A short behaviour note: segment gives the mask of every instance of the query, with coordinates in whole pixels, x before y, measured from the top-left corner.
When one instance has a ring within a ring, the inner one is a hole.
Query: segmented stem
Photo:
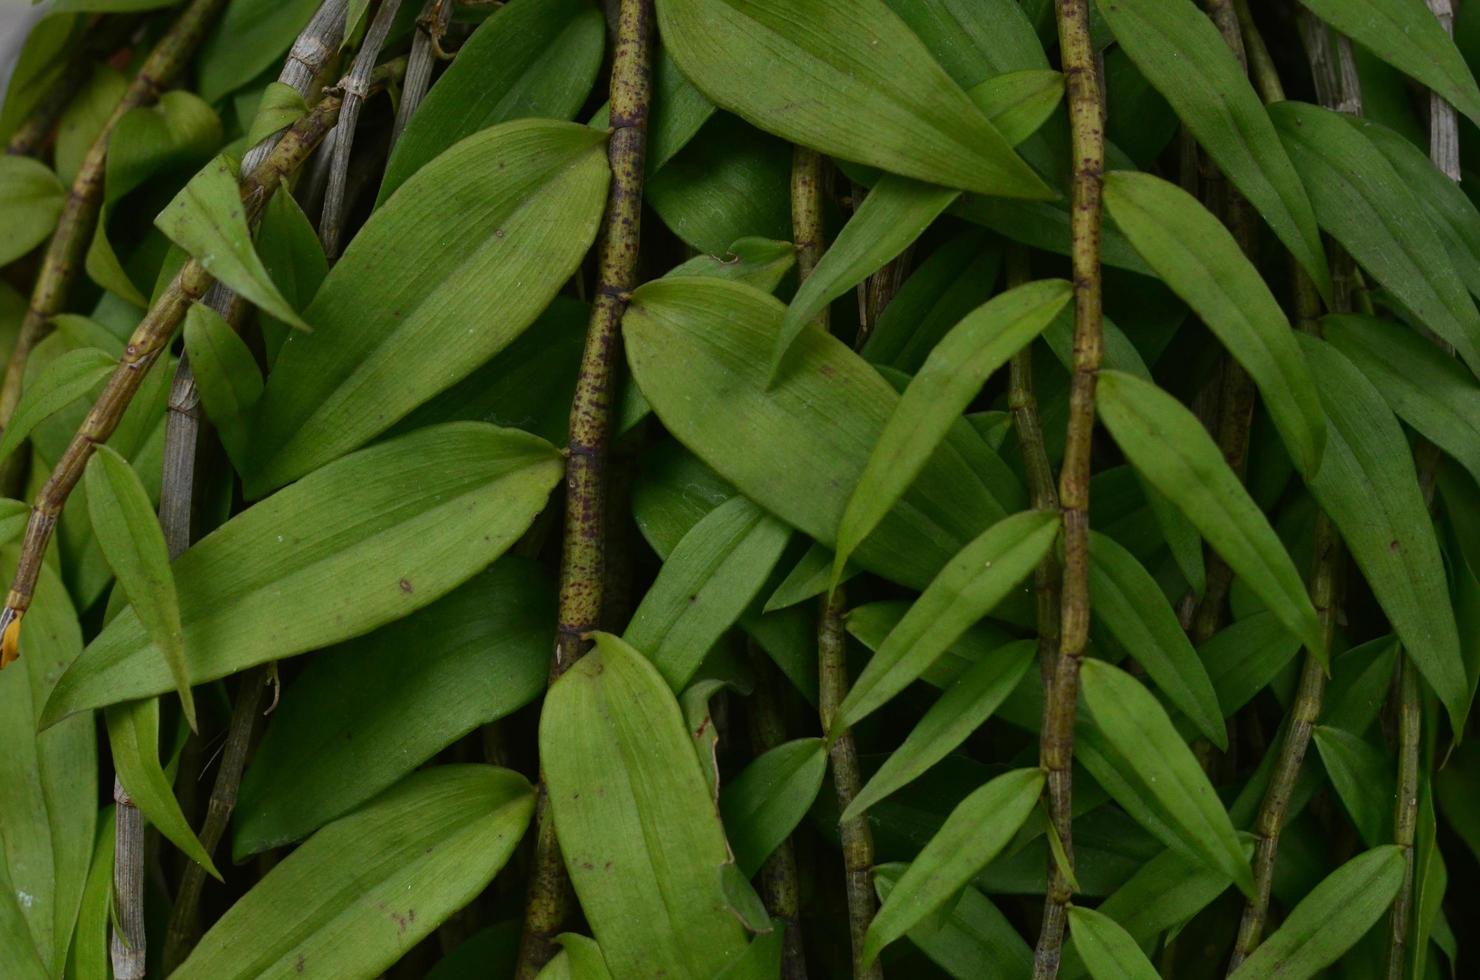
[[[120,781],[115,776],[114,791],[116,829],[113,874],[113,925],[110,935],[110,956],[115,980],[141,980],[146,974],[146,938],[144,916],[145,849],[143,816]]]
[[[1404,877],[1390,913],[1391,932],[1386,975],[1389,980],[1402,980],[1406,973],[1413,916],[1412,902],[1415,872],[1415,848],[1418,808],[1422,706],[1419,677],[1412,661],[1406,654],[1399,658],[1398,697],[1399,747],[1394,822],[1394,842],[1402,849],[1404,861]]]
[[[603,602],[608,458],[615,363],[620,354],[620,323],[636,281],[651,82],[651,0],[620,0],[610,87],[610,123],[612,130],[608,151],[612,175],[598,260],[598,281],[571,411],[566,466],[566,499],[557,634],[550,675],[553,682],[588,649],[587,635],[598,626]],[[556,952],[554,940],[566,916],[570,892],[542,779],[538,793],[536,847],[516,975],[521,980],[531,980]]]

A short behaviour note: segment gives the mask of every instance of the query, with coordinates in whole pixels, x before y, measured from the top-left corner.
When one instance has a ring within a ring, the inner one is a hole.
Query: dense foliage
[[[1470,716],[1480,678],[1480,220],[1469,172],[1480,149],[1480,0],[463,0],[54,0],[27,36],[0,108],[0,347],[0,571],[11,585],[0,618],[0,978],[537,977],[745,979],[890,976],[1435,980],[1472,971],[1480,855],[1480,757]]]

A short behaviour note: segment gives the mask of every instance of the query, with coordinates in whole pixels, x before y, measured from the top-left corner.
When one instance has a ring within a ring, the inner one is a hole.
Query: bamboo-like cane
[[[197,260],[187,261],[129,339],[116,369],[37,496],[25,533],[16,575],[0,619],[0,668],[17,657],[20,620],[30,604],[43,557],[67,498],[80,477],[96,445],[107,442],[146,374],[173,337],[190,305],[202,298],[213,280]],[[289,129],[265,159],[241,181],[241,196],[249,224],[255,223],[267,201],[283,179],[295,172],[333,125],[341,107],[341,96],[337,91],[326,95],[312,110]],[[404,58],[377,73],[382,81],[404,69]]]
[[[1104,111],[1098,61],[1090,35],[1088,0],[1057,0],[1056,11],[1062,63],[1067,79],[1073,165],[1071,192],[1071,259],[1075,299],[1073,356],[1067,434],[1059,486],[1064,542],[1064,559],[1060,597],[1060,646],[1051,685],[1046,692],[1045,724],[1040,739],[1041,762],[1046,772],[1051,817],[1069,863],[1067,870],[1052,866],[1034,964],[1034,980],[1046,980],[1057,976],[1072,886],[1066,872],[1073,868],[1072,821],[1072,753],[1080,667],[1087,643],[1090,617],[1088,575],[1090,466],[1097,376],[1102,361],[1102,313],[1100,249],[1104,151]]]
[[[141,980],[146,974],[146,941],[143,894],[145,873],[144,824],[142,815],[121,782],[115,776],[114,787],[116,838],[114,854],[113,885],[114,924],[110,932],[110,957],[115,980]]]
[[[79,269],[98,216],[103,191],[107,146],[116,123],[130,110],[153,103],[184,69],[225,0],[193,0],[151,51],[102,128],[81,163],[44,256],[24,319],[0,384],[0,427],[8,425],[18,402],[29,354],[51,329],[51,318],[62,311],[69,289]],[[0,470],[0,492],[13,496],[18,492],[24,456],[17,452]]]
[[[370,78],[377,60],[399,10],[401,0],[382,0],[348,74],[341,82],[344,100],[333,145],[333,156],[319,230],[327,259],[332,264],[340,254],[345,213],[350,160],[360,111],[370,91]]]
[[[602,608],[605,559],[606,467],[610,441],[615,361],[619,357],[620,323],[636,281],[651,82],[652,0],[621,0],[610,83],[610,137],[608,153],[612,176],[598,261],[598,281],[571,410],[566,466],[566,498],[557,633],[551,668],[551,681],[562,675],[589,647],[586,636],[597,627]],[[515,977],[531,980],[556,952],[554,941],[568,910],[569,888],[542,778],[537,795],[535,852]]]
[[[392,150],[428,92],[441,41],[450,23],[453,4],[451,0],[426,0],[417,22],[417,29],[412,41],[407,70],[392,130],[391,144]]]

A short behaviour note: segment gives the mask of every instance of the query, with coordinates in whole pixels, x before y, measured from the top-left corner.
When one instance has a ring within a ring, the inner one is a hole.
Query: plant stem
[[[96,62],[105,59],[124,44],[138,22],[137,17],[126,15],[106,15],[95,18],[87,30],[87,35],[63,71],[12,134],[6,146],[6,155],[33,156],[42,149],[62,114],[91,76]]]
[[[1271,54],[1252,16],[1247,0],[1233,0],[1233,5],[1240,27],[1244,50],[1250,73],[1265,104],[1285,101],[1285,93]]]
[[[1412,896],[1414,880],[1421,730],[1422,724],[1420,687],[1417,672],[1410,658],[1406,654],[1399,659],[1399,707],[1398,711],[1399,731],[1398,770],[1394,816],[1394,841],[1403,851],[1405,875],[1391,910],[1391,935],[1386,974],[1388,980],[1401,980],[1405,973],[1412,919]]]
[[[24,319],[0,384],[0,427],[8,425],[20,397],[25,370],[31,351],[50,330],[52,317],[62,312],[69,287],[76,276],[93,232],[101,204],[108,144],[116,123],[130,110],[153,103],[183,69],[225,0],[193,0],[151,51],[102,128],[81,163],[44,256]],[[17,496],[25,455],[16,452],[0,471],[0,494]]]
[[[865,815],[841,822],[840,828],[853,963],[852,976],[857,980],[883,980],[882,967],[877,959],[865,968],[861,960],[865,938],[878,906],[872,880],[874,853],[872,834]],[[847,693],[849,683],[846,660],[846,637],[842,617],[846,601],[842,587],[823,599],[818,634],[819,668],[819,708],[823,732],[831,731],[835,714]],[[855,743],[850,729],[835,737],[829,748],[829,759],[840,812],[846,811],[860,791],[862,783]]]
[[[358,51],[350,72],[341,83],[344,100],[333,142],[333,156],[319,230],[326,257],[331,264],[338,258],[345,217],[346,193],[350,160],[360,111],[370,91],[370,77],[399,9],[401,0],[382,0]]]
[[[781,980],[806,980],[807,976],[800,922],[800,898],[799,879],[793,838],[789,835],[765,862],[760,873],[761,892],[768,914],[782,921],[784,930]],[[751,648],[751,660],[756,680],[754,693],[750,700],[749,725],[753,754],[758,756],[782,744],[786,738],[785,723],[780,710],[781,693],[776,682],[777,670],[766,655],[760,651],[754,641],[748,641]]]
[[[268,668],[262,665],[243,674],[228,727],[219,767],[207,805],[207,813],[198,836],[207,854],[213,856],[229,825],[263,695],[268,683]],[[163,955],[163,969],[166,977],[188,957],[199,937],[199,906],[206,875],[203,867],[192,861],[186,863],[166,934]]]
[[[418,19],[408,61],[408,67],[392,130],[391,144],[392,150],[427,93],[440,44],[450,22],[453,5],[452,0],[426,0]]]
[[[113,876],[114,923],[111,931],[110,954],[115,980],[141,980],[146,974],[146,938],[144,918],[144,823],[142,815],[119,780],[115,776],[114,789],[116,831]]]
[[[1064,559],[1060,604],[1060,647],[1051,685],[1046,692],[1045,722],[1040,741],[1041,763],[1046,770],[1051,817],[1072,871],[1072,754],[1080,667],[1087,643],[1090,617],[1088,579],[1089,507],[1091,455],[1095,413],[1095,389],[1102,358],[1102,314],[1100,245],[1104,150],[1104,111],[1096,52],[1090,36],[1088,0],[1057,0],[1057,20],[1062,64],[1067,80],[1073,166],[1071,194],[1071,260],[1075,295],[1074,340],[1068,426],[1059,487],[1064,543]],[[1051,867],[1033,973],[1035,980],[1057,977],[1072,886],[1067,875],[1055,865]]]
[[[0,617],[0,635],[8,639],[0,653],[0,668],[15,657],[10,639],[30,603],[45,551],[70,492],[79,480],[96,446],[108,440],[152,365],[166,349],[192,303],[202,298],[213,280],[197,260],[187,261],[132,334],[115,370],[35,499],[25,533],[15,578]],[[268,199],[284,178],[296,171],[335,122],[341,103],[338,93],[326,95],[309,114],[294,123],[262,163],[241,180],[241,195],[248,223],[254,226]],[[393,65],[386,70],[385,77],[400,70]]]
[[[608,150],[612,176],[598,261],[598,280],[571,411],[566,464],[566,497],[557,634],[550,674],[553,683],[589,648],[586,635],[598,627],[603,599],[605,554],[606,466],[610,440],[613,376],[619,352],[620,322],[637,277],[648,117],[651,94],[652,0],[621,0],[609,92],[611,135]],[[565,919],[570,891],[542,778],[538,792],[536,846],[516,977],[531,980],[555,954],[554,939]]]

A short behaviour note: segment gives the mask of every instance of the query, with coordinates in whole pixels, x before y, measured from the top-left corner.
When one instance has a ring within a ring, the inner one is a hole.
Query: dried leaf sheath
[[[566,499],[557,632],[550,678],[560,677],[590,646],[586,636],[599,626],[605,573],[606,466],[611,434],[615,361],[620,355],[620,326],[629,293],[636,286],[651,87],[652,0],[622,0],[619,8],[610,89],[610,138],[608,153],[612,176],[598,260],[598,279],[571,411],[566,469]],[[570,893],[543,784],[538,794],[536,846],[516,976],[531,980],[555,954],[554,940],[566,916]]]
[[[193,0],[151,51],[83,159],[48,247],[13,351],[0,384],[0,426],[8,424],[18,402],[29,354],[51,328],[51,318],[63,310],[71,283],[76,276],[97,219],[101,203],[108,145],[114,126],[129,110],[153,103],[184,69],[225,0]],[[11,463],[0,475],[5,494],[15,496],[19,464]]]
[[[13,636],[11,631],[29,607],[44,554],[69,494],[80,478],[96,444],[108,441],[148,371],[172,339],[190,305],[204,296],[213,279],[196,260],[187,261],[133,333],[115,371],[35,500],[24,538],[21,557],[4,612],[0,614],[0,635]],[[241,182],[241,196],[250,222],[254,222],[282,179],[300,167],[336,120],[341,102],[339,94],[330,94],[287,132],[266,159]],[[7,641],[0,660],[8,664],[16,653]]]
[[[1056,9],[1063,67],[1067,78],[1073,162],[1071,197],[1071,249],[1075,310],[1074,348],[1069,403],[1068,433],[1059,485],[1064,541],[1064,559],[1061,592],[1061,641],[1052,683],[1046,694],[1045,725],[1041,737],[1041,764],[1047,769],[1051,816],[1069,863],[1073,867],[1071,766],[1079,670],[1087,642],[1090,616],[1088,586],[1089,488],[1097,374],[1102,360],[1102,327],[1100,249],[1104,148],[1104,111],[1097,60],[1089,31],[1089,13],[1087,0],[1058,0]],[[1069,881],[1056,865],[1052,868],[1034,964],[1034,978],[1055,978],[1059,969],[1067,907],[1073,891]]]

